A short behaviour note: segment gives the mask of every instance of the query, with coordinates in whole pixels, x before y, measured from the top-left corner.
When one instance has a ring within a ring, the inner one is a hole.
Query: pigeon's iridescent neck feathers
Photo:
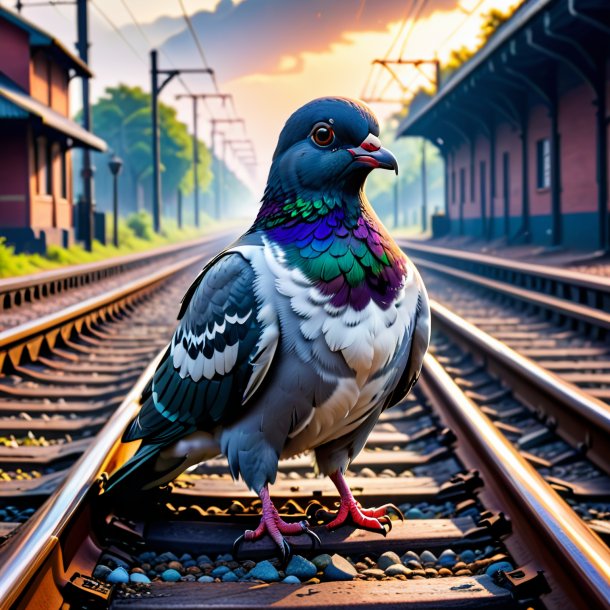
[[[252,230],[264,232],[271,241],[281,246],[289,265],[299,268],[305,275],[324,294],[332,297],[330,302],[337,307],[348,305],[357,310],[362,310],[372,301],[385,310],[393,304],[405,281],[407,262],[404,254],[390,237],[366,200],[360,196],[357,201],[344,202],[329,198],[310,200],[296,198],[264,202]]]

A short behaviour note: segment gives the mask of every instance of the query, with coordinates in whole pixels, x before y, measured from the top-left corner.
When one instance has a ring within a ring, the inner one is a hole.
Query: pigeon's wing
[[[143,439],[148,443],[166,445],[195,430],[208,430],[235,420],[247,407],[247,403],[263,381],[273,359],[279,336],[279,328],[272,316],[265,316],[265,309],[255,296],[255,274],[249,262],[236,252],[229,252],[216,258],[204,269],[186,293],[179,316],[180,321],[167,351],[142,396],[142,408],[123,436],[124,441]]]
[[[405,367],[401,374],[395,387],[386,401],[384,409],[392,407],[402,401],[408,394],[418,380],[430,339],[430,313],[427,294],[421,279],[417,273],[416,278],[418,286],[418,293],[417,304],[413,315],[411,329],[412,327],[411,339],[408,346],[408,355]]]

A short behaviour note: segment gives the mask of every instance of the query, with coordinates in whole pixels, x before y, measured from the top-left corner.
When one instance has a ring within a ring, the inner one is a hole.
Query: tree
[[[478,44],[473,48],[463,46],[456,49],[452,49],[449,59],[443,67],[442,72],[443,81],[447,78],[461,66],[477,53],[481,48],[485,46],[496,32],[498,28],[510,19],[521,3],[521,1],[514,5],[504,12],[497,8],[493,8],[483,15],[483,20],[478,37]]]
[[[144,202],[150,202],[152,189],[151,96],[140,88],[120,84],[106,89],[105,94],[92,108],[93,130],[102,135],[113,152],[123,159],[124,165],[120,183],[121,211],[126,213],[147,207]],[[174,108],[161,103],[159,109],[161,148],[162,198],[167,201],[175,199],[178,186],[187,195],[193,192],[193,142],[186,125],[177,119],[177,114]],[[100,209],[108,209],[111,196],[111,178],[105,167],[107,158],[98,155],[96,161],[98,168],[96,176],[96,198]],[[208,188],[211,180],[210,154],[205,145],[199,141],[199,182],[202,193]]]

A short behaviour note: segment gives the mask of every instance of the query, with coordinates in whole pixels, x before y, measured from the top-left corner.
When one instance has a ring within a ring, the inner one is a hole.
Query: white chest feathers
[[[331,304],[331,296],[325,295],[307,279],[299,269],[287,267],[281,249],[276,246],[265,245],[265,261],[275,277],[275,289],[290,300],[290,308],[298,318],[298,328],[305,341],[314,341],[322,336],[331,352],[339,352],[355,374],[358,386],[362,388],[371,377],[387,366],[408,336],[417,304],[418,290],[411,272],[405,277],[405,281],[394,302],[385,310],[371,300],[363,310],[355,310],[349,305],[337,307]]]

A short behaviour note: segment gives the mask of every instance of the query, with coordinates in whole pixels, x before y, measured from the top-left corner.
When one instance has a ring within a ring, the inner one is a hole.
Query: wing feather
[[[258,303],[252,287],[255,281],[255,274],[249,262],[236,252],[230,252],[215,259],[201,273],[188,290],[183,300],[179,316],[180,321],[170,345],[142,399],[142,408],[124,435],[124,441],[142,439],[155,443],[160,437],[174,439],[197,429],[207,429],[229,423],[239,416],[264,379],[271,365],[279,339],[279,329],[273,317],[266,310],[261,317],[262,303]]]

